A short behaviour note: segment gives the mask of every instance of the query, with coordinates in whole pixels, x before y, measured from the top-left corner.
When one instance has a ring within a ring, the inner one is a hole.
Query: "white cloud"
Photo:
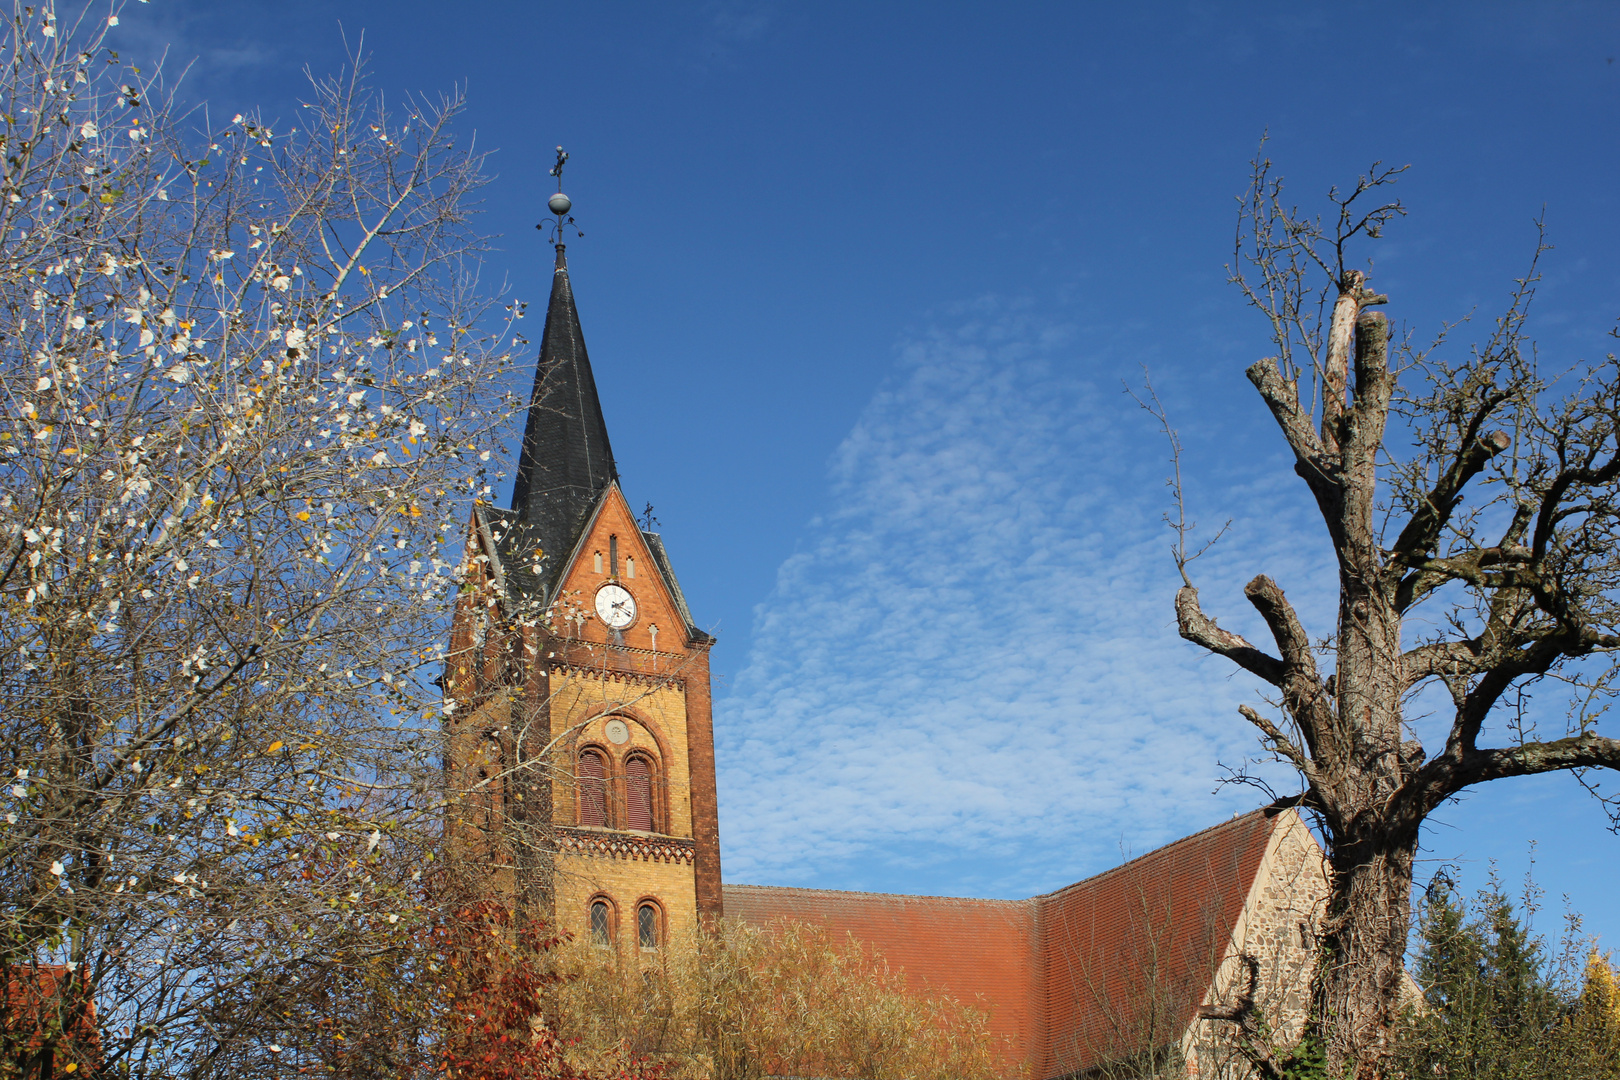
[[[1171,603],[1178,580],[1168,558],[1164,440],[1121,391],[1120,374],[1135,370],[1118,346],[1088,355],[1084,337],[1053,321],[986,303],[974,316],[906,344],[896,373],[868,405],[832,462],[830,513],[811,524],[801,550],[781,567],[775,589],[757,611],[750,658],[719,707],[723,856],[728,880],[1012,896],[1052,887],[1119,862],[1121,843],[1139,852],[1259,802],[1255,792],[1213,792],[1219,761],[1236,762],[1254,745],[1233,711],[1251,687],[1176,637]],[[1277,510],[1268,507],[1261,527],[1243,530],[1200,567],[1208,609],[1242,631],[1240,576],[1264,567],[1297,599],[1327,599],[1295,588],[1322,575],[1291,542],[1305,522],[1278,529]],[[1220,491],[1234,509],[1275,501],[1273,481]]]

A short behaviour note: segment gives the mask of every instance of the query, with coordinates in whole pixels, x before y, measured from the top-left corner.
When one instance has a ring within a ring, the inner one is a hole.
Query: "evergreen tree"
[[[1593,952],[1582,980],[1576,974],[1578,921],[1573,921],[1555,953],[1528,923],[1535,909],[1533,891],[1522,902],[1523,916],[1494,879],[1472,904],[1458,898],[1448,883],[1432,887],[1423,905],[1420,923],[1421,941],[1414,974],[1423,991],[1423,1004],[1410,1010],[1399,1035],[1396,1057],[1398,1075],[1493,1080],[1539,1077],[1548,1080],[1620,1080],[1620,992],[1608,963]]]

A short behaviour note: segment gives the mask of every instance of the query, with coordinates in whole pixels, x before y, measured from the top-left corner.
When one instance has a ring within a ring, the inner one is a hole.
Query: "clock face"
[[[622,586],[610,583],[602,586],[597,592],[595,598],[595,611],[599,618],[612,629],[621,630],[632,624],[636,616],[636,607],[632,595]]]

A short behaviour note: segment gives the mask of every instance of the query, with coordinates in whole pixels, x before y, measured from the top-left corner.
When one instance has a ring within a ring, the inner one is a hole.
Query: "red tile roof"
[[[759,925],[782,919],[824,926],[868,944],[904,973],[912,989],[941,993],[990,1007],[992,1032],[1008,1040],[1008,1066],[1028,1061],[1036,1078],[1056,1077],[1086,1069],[1106,1058],[1179,1040],[1213,979],[1279,818],[1258,810],[1207,829],[1056,892],[1020,901],[977,900],[739,885],[724,886],[725,914]]]
[[[1033,900],[1039,909],[1045,1036],[1035,1072],[1044,1078],[1086,1069],[1105,1060],[1179,1040],[1210,985],[1263,858],[1277,818],[1258,810],[1189,836],[1114,869]]]
[[[1029,901],[982,900],[769,887],[726,884],[723,893],[725,915],[763,926],[781,920],[824,926],[839,935],[846,933],[880,953],[892,968],[904,971],[908,988],[917,993],[945,994],[976,1007],[991,1009],[991,1033],[1007,1041],[1008,1064],[1027,1060],[1033,1047],[1033,1011],[1036,1001],[1033,958],[1034,912]]]

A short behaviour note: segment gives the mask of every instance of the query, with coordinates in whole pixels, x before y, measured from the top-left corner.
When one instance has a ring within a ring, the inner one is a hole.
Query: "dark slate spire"
[[[548,572],[557,573],[604,488],[618,478],[609,439],[583,338],[567,271],[564,244],[557,243],[554,277],[530,409],[513,494],[512,510],[527,537],[543,549]]]

